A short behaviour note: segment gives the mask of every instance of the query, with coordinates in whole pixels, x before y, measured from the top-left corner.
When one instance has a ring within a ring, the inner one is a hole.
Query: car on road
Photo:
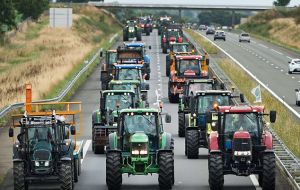
[[[241,42],[245,41],[249,43],[250,43],[250,35],[247,33],[241,33],[239,36],[239,42]]]
[[[300,59],[292,59],[292,60],[287,63],[289,63],[288,68],[288,73],[291,74],[294,72],[300,72]]]
[[[206,32],[206,35],[212,34],[213,36],[215,33],[215,29],[210,27],[209,27]]]
[[[200,25],[199,28],[199,30],[206,30],[207,28],[208,27],[204,25]]]
[[[214,41],[218,39],[220,39],[226,41],[226,37],[225,32],[221,30],[217,30],[214,35]]]

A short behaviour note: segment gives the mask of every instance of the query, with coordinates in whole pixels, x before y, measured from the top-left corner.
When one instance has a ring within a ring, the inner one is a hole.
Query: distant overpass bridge
[[[262,11],[272,9],[275,7],[273,6],[250,6],[242,5],[244,6],[236,5],[210,5],[190,4],[185,5],[183,4],[137,4],[123,3],[121,4],[116,2],[114,3],[107,3],[96,1],[89,1],[88,4],[103,8],[124,8],[145,9],[174,9],[181,10],[185,9],[194,10],[222,10],[243,11]]]

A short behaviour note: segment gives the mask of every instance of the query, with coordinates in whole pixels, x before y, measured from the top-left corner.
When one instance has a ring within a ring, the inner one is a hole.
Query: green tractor
[[[106,143],[108,135],[113,132],[117,130],[117,121],[120,110],[126,108],[134,108],[136,105],[134,101],[135,99],[135,92],[132,90],[106,90],[100,93],[100,109],[93,112],[92,119],[92,149],[95,154],[104,154],[105,150]]]
[[[109,81],[114,69],[114,65],[117,61],[117,50],[107,50],[105,54],[105,63],[104,61],[101,65],[101,73],[100,77],[101,83],[101,88],[102,90],[106,90],[107,89],[107,85]],[[100,57],[102,57],[102,53],[101,52]]]
[[[196,91],[205,90],[210,90],[215,89],[217,84],[216,84],[215,80],[211,79],[191,79],[193,80],[188,80],[185,84],[183,88],[184,88],[183,93],[179,98],[178,111],[178,136],[180,137],[184,137],[185,135],[185,124],[186,126],[185,119],[185,114],[189,113],[190,111],[190,99],[194,92],[195,93]],[[224,90],[224,86],[223,84],[223,88]]]
[[[72,190],[75,182],[77,182],[81,171],[81,163],[83,156],[83,141],[76,141],[76,135],[75,119],[75,114],[82,112],[80,109],[76,111],[64,110],[66,111],[40,111],[39,108],[44,109],[44,106],[55,106],[58,104],[62,105],[64,103],[58,103],[52,104],[46,103],[47,105],[40,103],[34,103],[29,106],[35,106],[35,111],[25,112],[24,115],[17,115],[13,116],[13,126],[9,130],[9,137],[14,137],[14,128],[20,128],[19,133],[13,147],[13,168],[14,190],[27,190],[30,184],[36,182],[54,181],[60,184],[59,190]],[[75,105],[70,103],[63,105],[69,108]],[[68,135],[75,136],[74,140]]]
[[[109,190],[115,190],[120,189],[122,184],[122,174],[135,175],[146,175],[156,173],[158,174],[159,187],[162,189],[171,189],[174,183],[174,155],[173,151],[174,147],[174,141],[171,134],[164,132],[161,112],[156,109],[148,108],[146,109],[125,109],[120,112],[117,131],[109,135],[108,145],[106,157],[106,182]],[[166,115],[165,120],[166,123],[171,123],[171,115]]]
[[[195,94],[191,96],[189,101],[190,105],[190,109],[188,113],[185,113],[184,117],[185,121],[185,153],[188,158],[198,158],[199,152],[199,148],[208,148],[208,137],[212,131],[216,131],[218,127],[216,122],[217,118],[217,114],[216,110],[218,106],[227,106],[235,104],[232,98],[240,97],[240,101],[244,103],[244,95],[240,93],[240,96],[235,96],[231,91],[219,90],[206,90],[200,91],[195,92]]]
[[[109,84],[109,89],[112,90],[131,90],[131,89],[135,92],[135,96],[134,101],[137,108],[144,108],[149,107],[148,96],[148,92],[149,88],[148,84],[146,83],[147,85],[142,85],[145,83],[142,83],[138,80],[112,80]]]
[[[141,28],[137,26],[137,22],[134,20],[128,20],[126,25],[123,30],[123,41],[128,41],[130,37],[131,38],[136,38],[137,41],[141,41],[142,39],[142,32]]]

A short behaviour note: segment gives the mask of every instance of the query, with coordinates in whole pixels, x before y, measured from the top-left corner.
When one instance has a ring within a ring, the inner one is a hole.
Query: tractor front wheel
[[[199,154],[199,133],[197,129],[193,129],[195,130],[186,130],[186,139],[187,155],[188,159],[197,159]]]
[[[73,183],[72,170],[72,166],[71,162],[62,162],[60,170],[60,190],[72,190],[73,188]]]
[[[262,177],[261,181],[262,181],[261,185],[263,190],[274,190],[275,188],[275,184],[276,172],[275,167],[276,169],[275,157],[274,153],[268,153],[263,155],[263,166]]]
[[[185,137],[185,116],[183,112],[179,112],[181,113],[178,113],[178,128],[179,126],[178,131],[178,136],[181,137]]]
[[[211,190],[219,190],[223,189],[224,183],[223,166],[222,156],[218,154],[212,154],[210,155],[209,156],[209,161],[208,159],[209,167],[209,185]]]
[[[108,187],[109,190],[117,190],[121,188],[122,182],[121,162],[121,157],[120,153],[114,152],[108,152],[106,158],[106,183]]]
[[[169,152],[164,152],[159,155],[159,174],[158,178],[159,184],[160,189],[171,189],[173,184],[174,184],[174,160],[173,153]]]
[[[22,162],[14,162],[13,164],[13,168],[14,184],[14,190],[27,190],[28,188],[28,184],[25,180],[24,163]]]

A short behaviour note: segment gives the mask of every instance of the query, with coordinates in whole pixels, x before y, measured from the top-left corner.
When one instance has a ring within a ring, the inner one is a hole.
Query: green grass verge
[[[300,127],[299,120],[281,103],[266,90],[261,87],[262,91],[262,96],[263,104],[265,107],[267,112],[271,110],[277,110],[277,122],[271,125],[274,130],[283,141],[288,148],[300,159]],[[245,94],[246,97],[250,102],[254,102],[254,97],[251,93],[251,89],[258,85],[249,75],[230,59],[222,58],[216,58],[217,63],[224,72],[233,82],[241,92]],[[197,34],[194,39],[198,41],[206,41],[204,38]],[[205,46],[202,47],[205,49]]]
[[[25,39],[27,40],[31,40],[36,38],[39,37],[39,33],[46,25],[47,27],[48,21],[49,20],[45,17],[41,17],[43,18],[33,26],[31,27],[30,28],[25,34]]]
[[[219,49],[212,44],[212,43],[208,41],[203,38],[198,38],[199,35],[194,31],[191,29],[185,29],[185,30],[199,45],[200,43],[204,50],[209,54],[217,54],[219,51]]]

